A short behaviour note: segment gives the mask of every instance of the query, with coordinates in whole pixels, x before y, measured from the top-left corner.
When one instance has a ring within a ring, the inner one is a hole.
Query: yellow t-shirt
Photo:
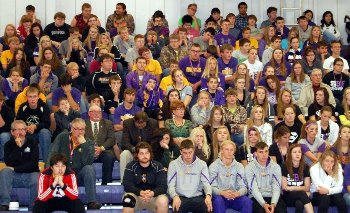
[[[150,58],[150,62],[146,65],[146,71],[151,74],[154,75],[161,75],[162,73],[163,72],[159,62],[157,60],[151,59]],[[136,64],[133,65],[133,70],[136,70]]]
[[[159,87],[165,92],[168,86],[171,86],[173,83],[172,77],[170,74],[169,76],[163,77],[160,83]],[[184,85],[190,85],[190,84],[187,79],[188,78],[183,77],[185,78],[183,79]]]
[[[256,48],[257,50],[259,48],[258,41],[254,38],[250,38],[251,46],[252,47]],[[239,40],[236,41],[236,45],[235,49],[238,50],[240,49],[239,42]]]
[[[2,52],[1,55],[1,64],[5,64],[8,65],[12,59],[13,58],[13,54],[10,50],[6,50]]]

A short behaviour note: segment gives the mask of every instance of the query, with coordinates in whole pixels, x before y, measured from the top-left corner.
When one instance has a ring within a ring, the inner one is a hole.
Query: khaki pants
[[[152,212],[156,212],[157,208],[156,208],[158,203],[163,201],[167,203],[168,203],[168,198],[167,196],[163,194],[156,197],[151,198],[148,202],[143,201],[140,196],[136,196],[135,194],[131,193],[125,193],[124,196],[126,195],[130,195],[134,197],[136,201],[136,204],[134,209],[135,211],[139,211],[145,209]]]

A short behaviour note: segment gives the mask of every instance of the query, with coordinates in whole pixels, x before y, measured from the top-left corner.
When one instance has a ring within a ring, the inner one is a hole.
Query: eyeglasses
[[[12,129],[12,131],[26,131],[26,128],[16,128],[18,129],[14,128],[16,129]]]
[[[73,130],[78,131],[85,131],[85,128],[78,128],[72,127]]]

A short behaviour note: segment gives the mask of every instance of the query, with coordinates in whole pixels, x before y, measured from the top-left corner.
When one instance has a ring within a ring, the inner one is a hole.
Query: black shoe
[[[0,211],[9,211],[9,206],[5,205],[0,205]]]
[[[87,209],[100,209],[102,205],[100,204],[102,203],[96,202],[89,202],[87,206]]]

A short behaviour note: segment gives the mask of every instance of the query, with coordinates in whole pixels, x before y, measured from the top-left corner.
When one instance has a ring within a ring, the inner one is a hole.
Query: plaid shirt
[[[242,29],[248,25],[248,16],[241,16],[240,14],[236,16],[236,22],[235,27],[241,30],[242,32]]]
[[[230,125],[231,129],[230,132],[233,134],[239,134],[241,133],[240,129],[240,125],[245,125],[247,120],[247,112],[245,108],[241,106],[238,106],[235,112],[232,114],[229,110],[226,104],[222,107],[224,111],[224,123]]]

